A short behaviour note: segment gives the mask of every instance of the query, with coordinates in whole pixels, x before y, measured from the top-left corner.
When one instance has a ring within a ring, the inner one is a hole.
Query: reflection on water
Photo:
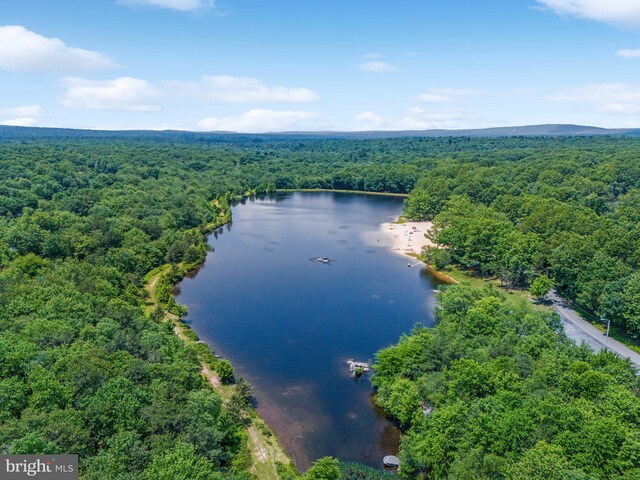
[[[233,362],[237,374],[244,377],[253,384],[260,414],[268,421],[300,468],[305,469],[315,459],[327,455],[382,468],[382,456],[398,452],[399,432],[373,403],[371,385],[366,377],[354,382],[345,363],[347,359],[371,360],[379,349],[393,344],[416,323],[431,325],[434,280],[417,269],[406,269],[406,259],[391,253],[387,242],[378,231],[379,224],[396,218],[402,211],[402,200],[392,197],[323,193],[296,193],[282,196],[277,200],[247,201],[233,209],[233,223],[210,236],[210,243],[215,250],[201,269],[182,282],[178,301],[189,307],[188,321],[196,332],[220,354]],[[308,261],[318,256],[333,259],[330,264]]]

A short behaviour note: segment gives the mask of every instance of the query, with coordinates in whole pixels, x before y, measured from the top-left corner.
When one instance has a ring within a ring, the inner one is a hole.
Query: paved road
[[[546,299],[551,301],[559,314],[563,322],[567,336],[578,343],[585,341],[594,351],[598,352],[605,347],[605,335],[591,324],[585,320],[575,311],[567,306],[565,301],[553,291],[547,295]],[[628,358],[635,367],[640,371],[640,355],[623,344],[609,337],[606,348],[623,358]]]

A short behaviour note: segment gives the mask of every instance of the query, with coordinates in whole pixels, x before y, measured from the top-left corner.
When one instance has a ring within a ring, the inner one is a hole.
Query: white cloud
[[[27,106],[22,106],[0,109],[0,116],[9,116],[32,117],[37,117],[42,116],[44,112],[42,107],[39,105],[29,105]]]
[[[66,107],[90,109],[98,109],[132,111],[147,112],[161,110],[156,100],[164,94],[159,88],[145,80],[127,77],[122,77],[105,81],[92,80],[76,77],[68,77],[61,80],[66,89],[60,103]]]
[[[469,89],[460,89],[446,88],[444,89],[431,89],[424,93],[421,94],[416,98],[420,101],[430,103],[446,103],[453,102],[462,97],[479,96],[484,94],[481,90]]]
[[[177,130],[188,131],[190,130],[180,123],[134,123],[136,124],[128,123],[108,123],[106,124],[95,124],[90,126],[84,125],[76,126],[78,125],[70,125],[65,128],[79,128],[93,130],[117,130],[115,131],[124,130],[151,130],[155,131],[172,130]]]
[[[268,87],[261,80],[245,77],[238,77],[223,75],[209,76],[205,75],[197,82],[184,82],[176,81],[166,82],[172,92],[185,95],[194,96],[208,100],[234,103],[259,102],[303,103],[316,101],[320,99],[319,95],[313,91],[305,88]]]
[[[316,113],[304,111],[279,111],[260,109],[253,109],[241,115],[221,118],[211,117],[202,119],[198,123],[198,127],[203,130],[212,131],[228,131],[248,133],[258,133],[305,129],[304,121],[318,118]]]
[[[640,49],[623,49],[617,51],[617,55],[618,57],[627,58],[640,58]]]
[[[461,109],[448,109],[430,110],[419,108],[411,108],[406,111],[405,116],[397,122],[397,129],[451,129],[474,128],[478,119],[475,115],[470,114]]]
[[[12,71],[89,71],[117,67],[112,60],[100,53],[79,48],[69,47],[59,39],[46,37],[28,30],[24,26],[14,25],[0,26],[0,68]]]
[[[0,125],[13,126],[23,126],[25,127],[34,125],[38,119],[34,117],[18,117],[20,118],[15,118],[3,120],[0,121]]]
[[[362,56],[367,59],[379,59],[383,57],[384,56],[378,53],[369,53]]]
[[[562,92],[551,97],[551,100],[555,101],[580,103],[596,109],[608,114],[636,115],[640,114],[640,84],[616,83],[608,84],[595,84],[579,87]]]
[[[385,119],[381,116],[372,111],[363,111],[355,116],[354,119],[359,123],[369,125],[373,127],[382,125],[385,123]]]
[[[221,76],[203,76],[198,82],[170,81],[154,84],[142,79],[123,77],[105,81],[93,80],[77,77],[68,77],[61,80],[66,89],[61,99],[61,105],[68,107],[91,109],[103,109],[146,112],[160,110],[160,99],[181,96],[192,97],[197,99],[232,103],[259,102],[303,103],[319,100],[319,95],[309,89],[301,88],[269,87],[259,80],[245,77]]]
[[[549,8],[558,14],[567,15],[610,23],[615,25],[640,26],[640,2],[634,0],[538,0],[539,3]]]
[[[359,69],[366,71],[369,71],[379,73],[388,73],[397,70],[395,66],[385,62],[379,61],[370,61],[372,62],[367,62],[359,65]]]
[[[151,7],[164,8],[184,12],[191,12],[213,7],[216,3],[212,0],[118,0],[117,3],[123,5],[131,7]]]
[[[417,107],[407,109],[402,117],[398,118],[386,118],[371,111],[365,111],[360,113],[354,117],[355,122],[352,128],[354,130],[381,130],[388,131],[411,130],[449,129],[472,128],[477,127],[478,118],[463,111],[458,109],[451,109],[429,110]]]
[[[9,117],[9,118],[0,120],[0,124],[4,125],[19,126],[30,126],[35,124],[40,117],[44,115],[44,109],[39,105],[30,105],[26,106],[22,106],[0,109],[0,117]]]

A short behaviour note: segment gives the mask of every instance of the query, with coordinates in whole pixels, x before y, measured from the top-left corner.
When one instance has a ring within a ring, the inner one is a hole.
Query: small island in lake
[[[348,360],[346,363],[349,367],[351,373],[353,377],[359,377],[366,373],[370,372],[370,367],[369,363],[364,362],[360,362],[352,360]]]

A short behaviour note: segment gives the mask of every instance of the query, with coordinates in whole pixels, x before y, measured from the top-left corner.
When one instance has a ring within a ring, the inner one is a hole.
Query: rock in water
[[[400,462],[399,458],[395,456],[389,455],[390,456],[385,456],[383,459],[383,464],[388,467],[394,467],[396,468],[400,466]]]
[[[347,363],[351,372],[352,376],[357,377],[361,376],[363,373],[367,373],[370,371],[370,367],[368,363],[364,362],[360,362],[349,360],[345,363]]]

